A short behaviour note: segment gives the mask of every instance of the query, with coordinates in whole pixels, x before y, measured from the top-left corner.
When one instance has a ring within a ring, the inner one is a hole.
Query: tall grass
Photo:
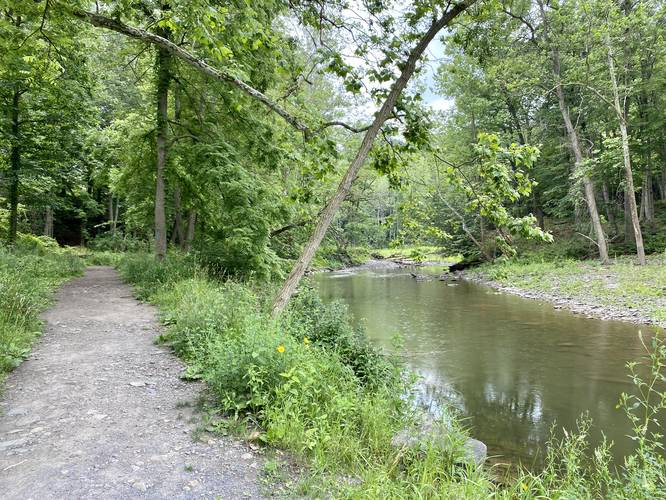
[[[634,377],[639,396],[624,396],[622,406],[629,415],[639,414],[633,428],[644,444],[616,470],[612,470],[607,449],[587,450],[587,420],[561,443],[553,439],[545,469],[538,473],[524,471],[501,487],[493,480],[493,471],[476,466],[464,450],[465,432],[450,415],[446,416],[447,432],[413,447],[395,445],[392,438],[404,428],[413,428],[423,415],[410,398],[414,380],[400,364],[380,355],[351,324],[344,306],[324,304],[313,291],[303,286],[282,318],[272,321],[255,286],[212,280],[187,257],[177,255],[158,265],[149,255],[127,256],[120,264],[121,273],[136,286],[139,294],[158,305],[167,328],[161,338],[187,361],[189,376],[206,380],[221,414],[250,421],[261,429],[259,439],[270,445],[286,448],[306,465],[301,488],[293,494],[342,498],[647,498],[664,497],[665,462],[657,445],[659,437],[642,432],[646,422],[640,418],[647,387],[652,387],[649,418],[653,420],[666,404],[666,398],[651,381],[660,379],[666,358],[666,346],[655,344],[651,352],[653,379],[646,381]]]
[[[65,280],[80,273],[84,267],[81,259],[73,253],[55,248],[41,248],[37,251],[23,249],[17,252],[11,252],[7,249],[0,247],[0,379],[17,366],[28,353],[34,340],[40,333],[42,324],[38,316],[50,303],[54,290]]]

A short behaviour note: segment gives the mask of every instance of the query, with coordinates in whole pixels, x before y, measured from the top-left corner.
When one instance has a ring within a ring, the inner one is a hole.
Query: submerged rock
[[[394,436],[391,442],[392,446],[396,448],[404,448],[411,449],[419,447],[435,446],[443,450],[451,450],[456,445],[455,441],[457,437],[450,434],[449,430],[442,424],[429,420],[425,420],[420,425],[414,428],[403,429]],[[478,466],[482,465],[485,461],[487,457],[487,446],[482,442],[478,440],[467,437],[461,447],[463,456],[457,461],[462,462],[473,462]]]
[[[429,275],[425,275],[413,273],[409,274],[417,281],[430,281],[434,279],[434,276]]]

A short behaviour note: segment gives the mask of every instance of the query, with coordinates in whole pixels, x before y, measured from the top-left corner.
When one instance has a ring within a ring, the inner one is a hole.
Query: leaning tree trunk
[[[593,183],[588,175],[582,175],[585,199],[596,236],[600,259],[602,263],[608,263],[609,261],[606,238],[600,218],[595,196]],[[584,160],[584,158],[577,133],[570,118],[569,111],[566,105],[564,94],[562,87],[558,80],[556,87],[560,109],[568,136],[570,145],[574,155],[576,169],[580,169]]]
[[[609,72],[613,94],[613,102],[620,129],[622,143],[623,159],[625,174],[625,182],[627,194],[627,206],[632,225],[633,233],[636,244],[638,262],[641,266],[646,264],[646,260],[641,229],[639,219],[637,208],[631,163],[625,108],[621,106],[620,101],[615,68],[610,42],[607,38],[607,56],[609,68]]]
[[[9,220],[8,243],[12,244],[16,243],[18,222],[18,210],[21,156],[20,124],[19,117],[21,92],[17,87],[12,95],[11,120],[11,133],[12,139],[10,156],[9,197]]]
[[[624,220],[624,242],[627,244],[635,244],[634,232],[630,212],[630,207],[629,198],[635,195],[631,193],[625,187],[624,192],[623,206]]]
[[[155,256],[159,261],[165,258],[167,250],[167,238],[165,204],[165,172],[167,156],[168,112],[168,96],[170,80],[169,53],[162,48],[158,48],[156,63],[157,71],[157,90],[156,95],[157,99],[156,132],[156,184],[154,213],[155,235]],[[164,33],[165,38],[168,33]]]
[[[456,5],[433,24],[410,53],[402,69],[400,76],[394,83],[389,94],[376,115],[370,127],[365,133],[361,144],[352,162],[339,185],[336,192],[326,205],[320,214],[312,234],[305,246],[301,255],[295,263],[291,272],[276,296],[272,309],[273,317],[277,316],[286,306],[297,287],[325,235],[327,230],[337,211],[348,194],[354,181],[363,165],[382,126],[389,117],[398,99],[414,72],[418,61],[429,44],[436,35],[456,17],[474,3],[475,0],[465,0]]]
[[[581,168],[584,158],[577,131],[572,123],[567,105],[561,80],[561,63],[559,50],[555,43],[550,39],[549,22],[543,1],[539,0],[538,4],[544,26],[546,40],[550,43],[553,75],[555,80],[555,88],[558,99],[558,103],[562,116],[570,146],[574,155],[576,172]],[[595,196],[593,183],[588,175],[582,175],[585,199],[596,236],[600,259],[603,264],[609,262],[606,238],[601,222]]]

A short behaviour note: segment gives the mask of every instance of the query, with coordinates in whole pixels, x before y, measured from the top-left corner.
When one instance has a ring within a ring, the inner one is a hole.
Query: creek
[[[468,282],[416,281],[407,269],[372,269],[359,271],[318,274],[314,279],[323,300],[340,300],[347,304],[356,321],[364,324],[367,335],[374,344],[403,358],[407,364],[422,376],[421,391],[431,404],[444,401],[457,408],[472,436],[487,443],[489,455],[509,463],[521,462],[528,467],[541,464],[552,427],[574,429],[581,414],[587,411],[592,419],[591,441],[594,446],[602,441],[601,429],[614,444],[613,454],[617,460],[631,451],[632,442],[626,436],[631,430],[623,411],[616,408],[621,392],[633,390],[625,364],[642,356],[644,352],[638,334],[642,330],[647,343],[653,331],[650,327],[621,322],[590,319],[562,310],[557,310],[550,304],[499,293],[488,287]],[[400,334],[402,345],[396,352],[394,337]]]

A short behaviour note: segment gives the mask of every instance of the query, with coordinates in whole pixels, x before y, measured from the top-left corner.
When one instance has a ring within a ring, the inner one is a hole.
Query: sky
[[[453,100],[447,97],[437,95],[436,91],[434,78],[440,61],[444,55],[444,46],[438,37],[428,46],[427,55],[429,61],[426,63],[425,74],[422,79],[426,87],[423,97],[426,104],[434,111],[447,111],[453,108],[454,104]]]

